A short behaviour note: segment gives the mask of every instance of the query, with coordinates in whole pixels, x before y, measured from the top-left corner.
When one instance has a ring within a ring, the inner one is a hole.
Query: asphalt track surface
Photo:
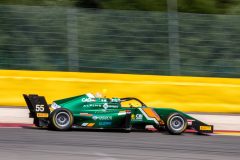
[[[156,132],[150,133],[142,132],[120,133],[122,132],[79,131],[79,130],[64,132],[52,131],[40,129],[29,128],[0,128],[0,160],[44,160],[48,159],[53,160],[88,160],[92,159],[97,160],[117,160],[123,159],[146,160],[157,160],[161,159],[168,160],[179,160],[183,159],[200,160],[212,159],[217,160],[240,160],[240,137],[228,136],[206,136],[187,133],[179,136],[168,135],[167,133],[160,133]]]

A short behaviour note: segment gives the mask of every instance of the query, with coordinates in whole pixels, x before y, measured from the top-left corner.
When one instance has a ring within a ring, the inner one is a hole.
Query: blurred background
[[[174,75],[200,76],[221,77],[240,77],[240,57],[239,53],[240,45],[240,1],[238,0],[37,0],[0,0],[0,69],[35,70],[66,71],[93,72],[128,73],[139,74]]]
[[[110,132],[95,133],[91,131],[58,133],[45,130],[31,129],[33,120],[29,118],[29,111],[23,98],[22,94],[37,94],[45,97],[49,105],[56,100],[88,93],[99,93],[107,97],[135,97],[144,102],[147,106],[157,108],[173,108],[185,112],[207,124],[214,125],[214,134],[231,135],[240,135],[240,17],[240,0],[0,0],[0,145],[0,155],[6,159],[14,160],[25,159],[23,160],[62,159],[137,159],[173,159],[208,159],[225,160],[240,159],[240,149],[239,137],[208,136],[199,136],[185,135],[176,137],[149,133],[129,134]]]

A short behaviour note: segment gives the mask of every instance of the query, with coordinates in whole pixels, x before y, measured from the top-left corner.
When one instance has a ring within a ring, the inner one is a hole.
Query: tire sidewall
[[[167,126],[166,124],[167,131],[171,134],[178,135],[182,133],[186,130],[187,126],[187,121],[185,117],[178,113],[173,113],[169,115],[167,121]],[[176,117],[181,117],[181,118],[183,121],[183,125],[184,125],[181,130],[175,130],[171,125],[171,120]]]
[[[68,110],[63,108],[59,108],[55,110],[50,114],[50,128],[55,130],[66,131],[70,129],[71,129],[73,122],[73,118],[72,113]],[[64,112],[68,114],[69,118],[69,121],[71,122],[67,123],[69,124],[63,127],[58,125],[56,121],[56,117],[58,113],[61,113],[59,112]]]

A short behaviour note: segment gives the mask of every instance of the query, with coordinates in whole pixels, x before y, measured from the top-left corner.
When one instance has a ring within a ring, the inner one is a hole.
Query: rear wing
[[[30,111],[29,116],[31,118],[37,119],[48,118],[50,113],[50,110],[48,105],[46,101],[44,96],[39,96],[36,94],[28,94],[30,95],[23,94],[23,96],[25,100],[29,110]]]

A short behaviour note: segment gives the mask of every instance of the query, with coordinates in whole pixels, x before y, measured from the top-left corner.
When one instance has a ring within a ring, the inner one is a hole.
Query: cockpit
[[[146,104],[145,104],[140,100],[134,97],[117,98],[103,98],[103,96],[99,93],[98,93],[95,95],[94,95],[91,93],[87,93],[86,96],[88,97],[87,100],[89,102],[94,102],[98,101],[103,102],[110,104],[118,104],[119,106],[119,103],[121,107],[128,108],[143,108],[147,107]]]
[[[124,98],[120,98],[121,105],[122,107],[131,108],[143,108],[147,107],[146,104],[145,104],[140,100],[136,98],[132,97],[128,97]]]

